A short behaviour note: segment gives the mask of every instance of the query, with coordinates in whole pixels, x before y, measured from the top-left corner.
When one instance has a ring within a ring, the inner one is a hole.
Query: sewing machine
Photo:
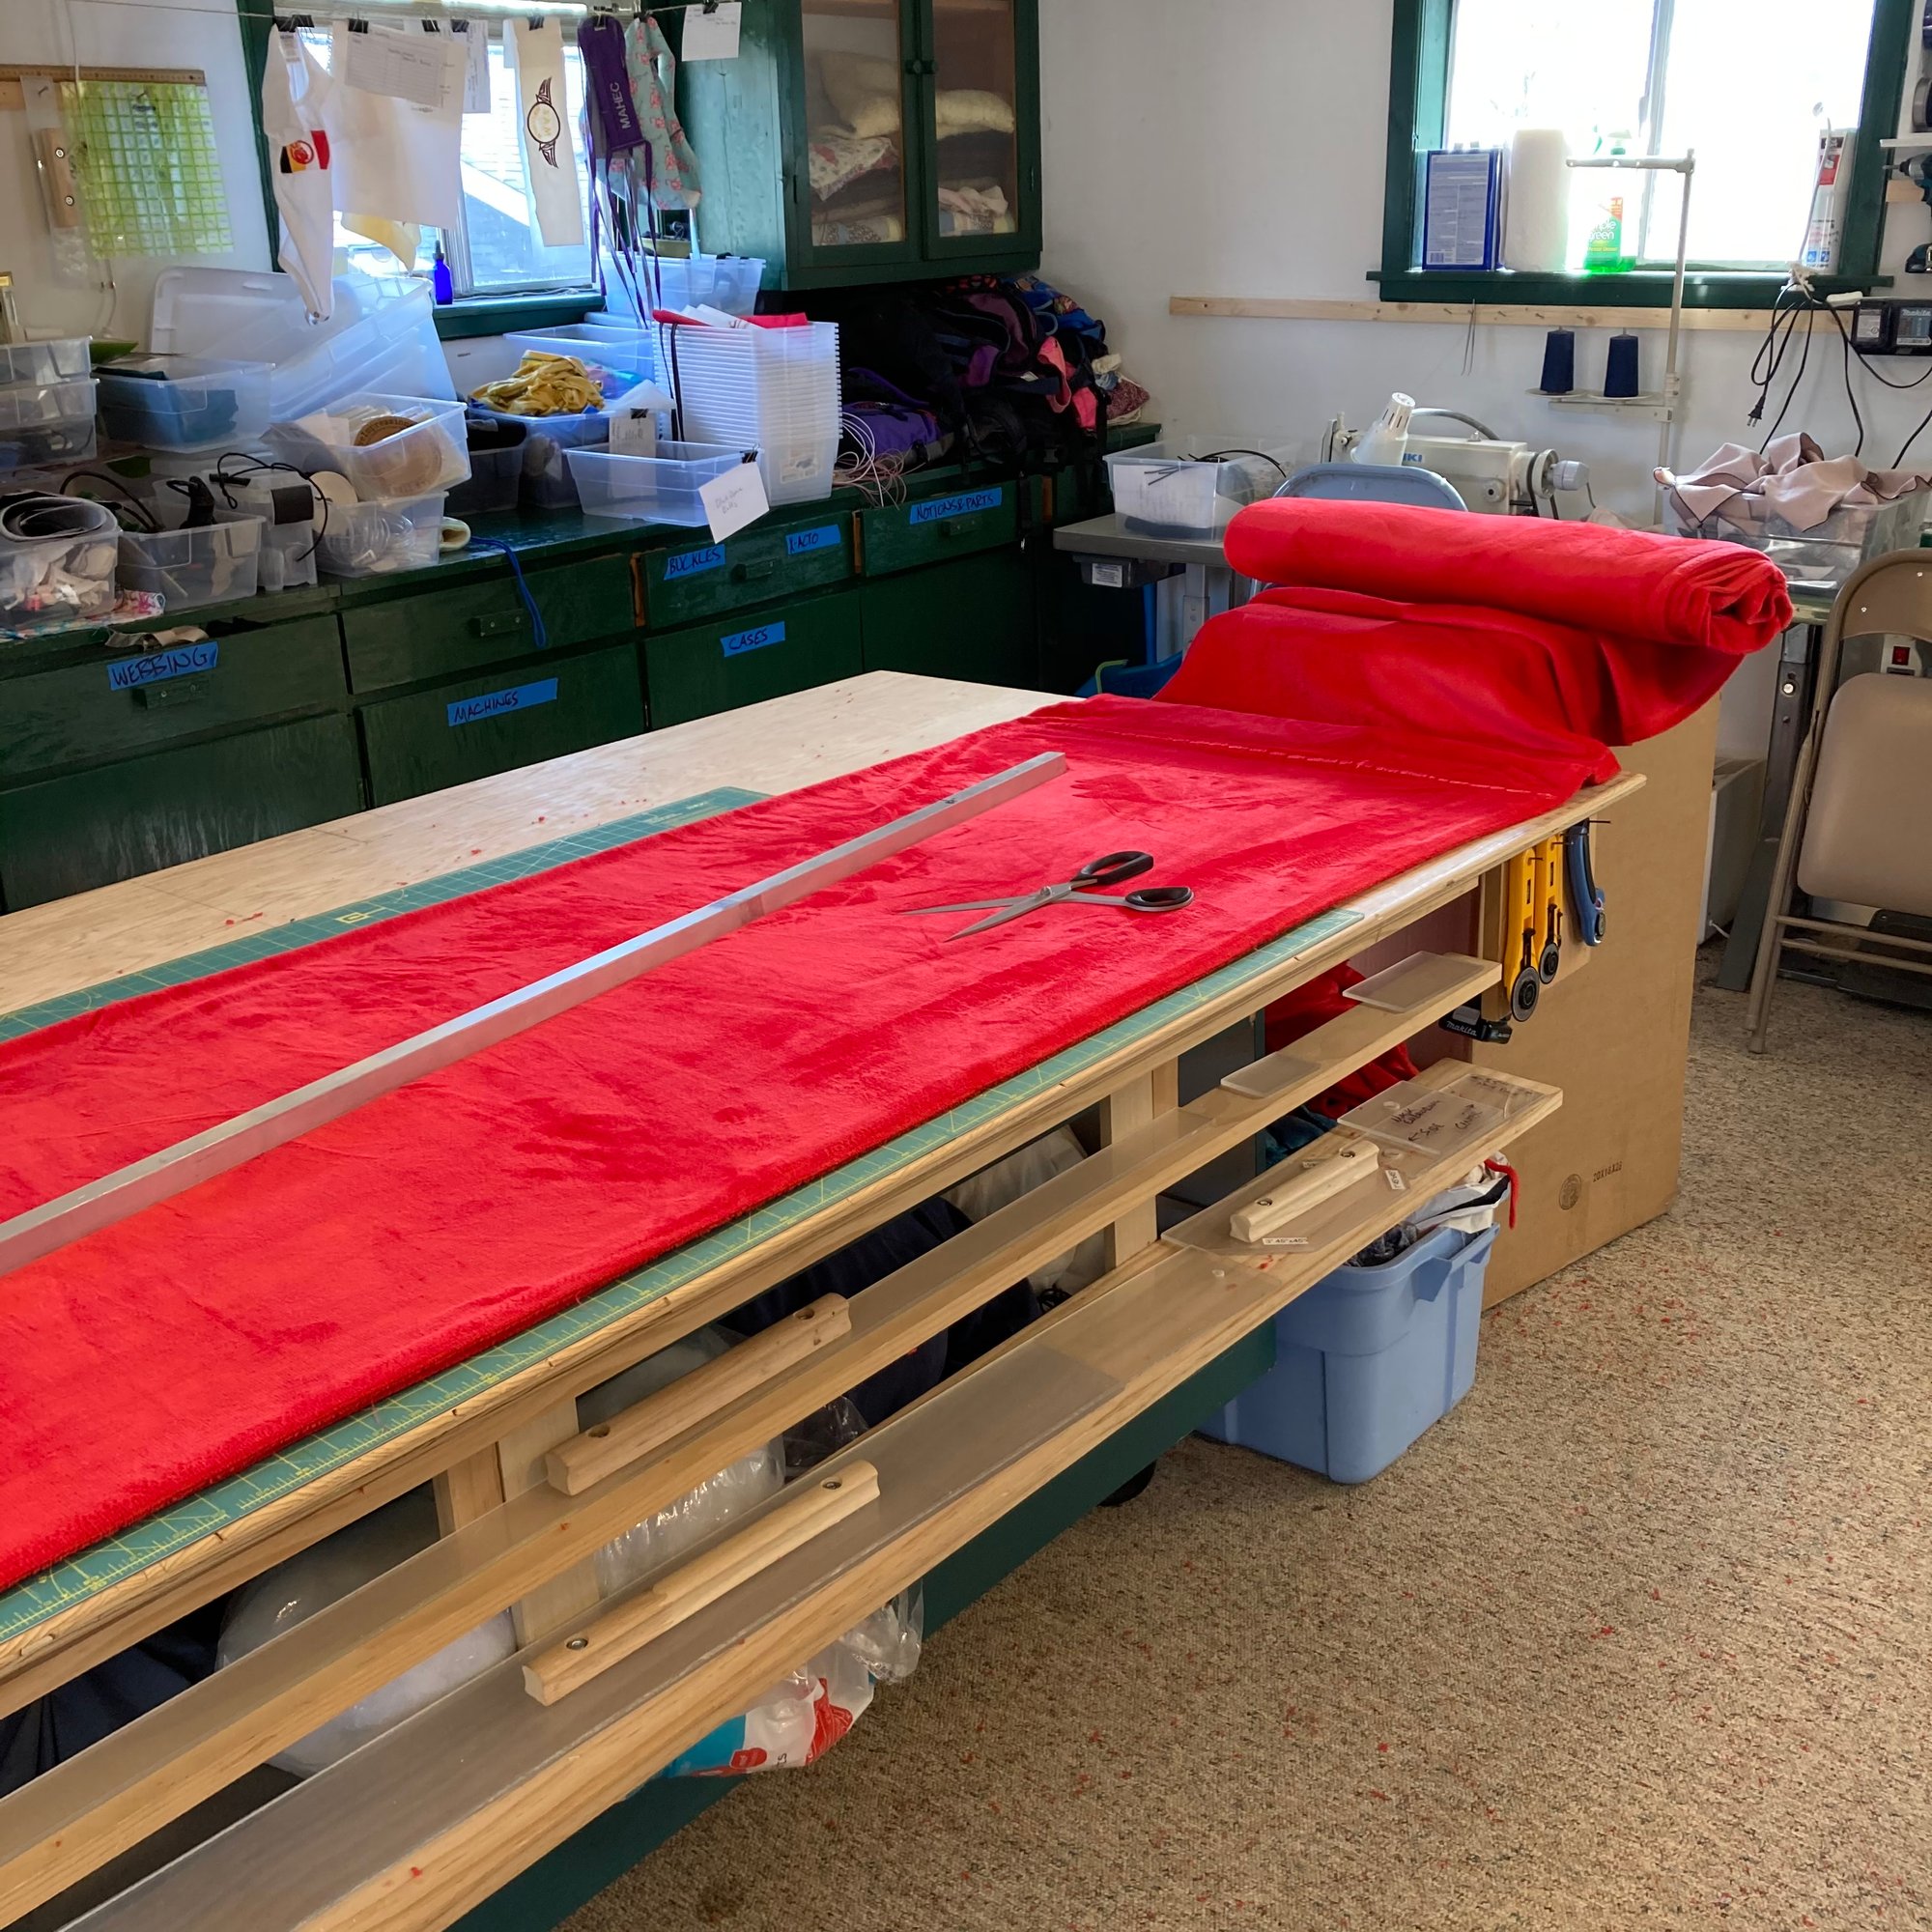
[[[1452,410],[1423,407],[1413,410],[1410,422],[1435,421],[1464,425],[1474,435],[1408,435],[1405,462],[1431,469],[1454,486],[1470,511],[1492,514],[1539,514],[1537,499],[1549,503],[1557,491],[1582,488],[1587,479],[1586,468],[1580,461],[1560,459],[1553,449],[1533,450],[1527,443],[1503,440],[1480,420]],[[1323,461],[1346,460],[1367,432],[1349,428],[1340,414],[1330,420],[1323,445]]]

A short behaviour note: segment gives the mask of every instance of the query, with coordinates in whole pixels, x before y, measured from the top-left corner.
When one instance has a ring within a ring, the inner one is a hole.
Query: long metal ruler
[[[301,1136],[400,1087],[519,1035],[730,932],[1066,773],[1066,758],[1058,752],[1042,753],[444,1022],[0,1223],[1,1275]]]

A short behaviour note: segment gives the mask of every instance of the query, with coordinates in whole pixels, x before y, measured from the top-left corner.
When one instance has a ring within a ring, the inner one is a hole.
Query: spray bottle
[[[1625,200],[1618,177],[1613,171],[1605,176],[1611,187],[1600,204],[1587,238],[1583,267],[1590,273],[1626,272],[1634,268],[1634,257],[1626,247]],[[1631,137],[1626,132],[1615,132],[1598,140],[1597,153],[1604,154],[1606,140],[1608,153],[1611,156],[1626,155]]]

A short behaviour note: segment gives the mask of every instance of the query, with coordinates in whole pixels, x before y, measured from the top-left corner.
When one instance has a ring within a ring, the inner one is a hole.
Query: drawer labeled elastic
[[[758,526],[719,544],[697,535],[666,550],[649,552],[639,558],[646,618],[651,628],[662,629],[848,580],[853,570],[850,516],[827,505],[810,521],[778,527]]]
[[[757,614],[724,617],[714,623],[662,635],[648,634],[643,641],[646,692],[653,727],[662,727],[858,674],[863,668],[860,626],[861,593],[856,591],[782,606]]]
[[[1014,542],[1018,532],[1018,482],[1009,481],[966,488],[911,503],[865,509],[859,512],[861,570],[864,576],[876,577]]]
[[[339,636],[333,616],[317,616],[142,653],[98,653],[84,662],[0,683],[0,781],[154,750],[189,736],[299,714],[343,709],[348,703]]]
[[[365,807],[354,721],[343,711],[137,757],[102,770],[75,773],[0,792],[0,897],[13,911],[358,811]]]
[[[520,665],[510,673],[468,680],[367,706],[361,714],[373,799],[380,806],[636,734],[645,727],[635,648],[629,645]]]
[[[1029,558],[1016,548],[967,558],[925,572],[884,579],[862,588],[864,669],[894,670],[975,682],[1033,688],[1039,680],[1036,582]]]
[[[508,570],[499,576],[441,585],[387,601],[345,608],[342,617],[352,689],[360,693],[458,674],[528,654],[536,648],[534,626]],[[632,635],[636,622],[628,557],[609,555],[525,571],[525,581],[544,621],[549,650]]]

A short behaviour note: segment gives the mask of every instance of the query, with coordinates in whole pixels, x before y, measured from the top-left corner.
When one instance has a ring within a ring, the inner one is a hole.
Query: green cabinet
[[[720,544],[696,533],[670,548],[646,553],[638,560],[646,622],[660,630],[842,582],[853,575],[852,516],[828,502],[815,505],[808,519],[781,526],[762,523]]]
[[[866,670],[893,669],[938,677],[1027,688],[1040,683],[1035,575],[1025,554],[1011,546],[936,566],[870,581],[861,589],[864,666]]]
[[[358,694],[463,673],[521,657],[536,649],[535,630],[514,580],[506,573],[476,581],[412,590],[384,601],[349,604],[341,613],[351,686]],[[525,569],[524,581],[544,621],[548,648],[554,650],[631,634],[637,622],[629,558],[615,554]]]
[[[367,705],[361,715],[373,805],[381,806],[642,732],[644,717],[635,647],[627,644],[584,654],[529,661],[492,677],[474,678]]]
[[[1028,484],[1010,480],[997,483],[975,484],[909,503],[874,507],[859,512],[859,551],[863,575],[873,578],[956,556],[1014,544],[1018,533],[1019,493]]]
[[[1037,0],[768,0],[745,12],[738,58],[684,64],[678,75],[681,112],[705,168],[698,232],[707,250],[764,256],[770,284],[804,289],[977,272],[1015,272],[1037,267],[1040,251],[1039,119]]]
[[[366,806],[354,721],[341,712],[137,756],[106,769],[77,772],[0,792],[0,895],[9,911],[33,905],[361,810]]]
[[[67,767],[125,758],[191,738],[282,718],[346,708],[348,700],[338,631],[333,616],[319,615],[141,653],[95,653],[85,661],[12,678],[0,690],[0,783]]]
[[[713,623],[665,635],[649,634],[643,641],[647,700],[654,729],[852,676],[866,668],[861,643],[861,593],[856,590],[728,616]]]

